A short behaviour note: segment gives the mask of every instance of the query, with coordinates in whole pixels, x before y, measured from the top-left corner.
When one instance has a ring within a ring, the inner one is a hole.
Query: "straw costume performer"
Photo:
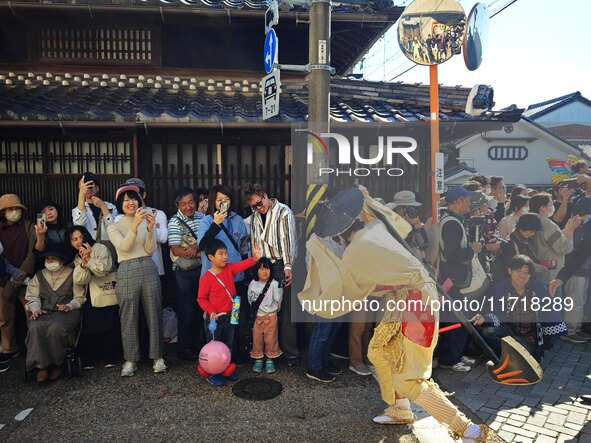
[[[365,189],[352,188],[335,196],[319,210],[315,232],[306,244],[309,257],[309,268],[304,290],[298,295],[303,307],[312,314],[325,318],[336,318],[346,314],[348,307],[341,303],[341,312],[322,308],[324,302],[329,303],[336,300],[362,301],[370,295],[382,299],[379,311],[384,313],[369,345],[368,358],[375,367],[382,397],[389,407],[373,421],[382,424],[411,424],[416,419],[410,408],[410,400],[415,402],[439,421],[448,425],[454,438],[461,439],[464,443],[485,442],[488,428],[474,424],[449,401],[435,383],[431,380],[432,358],[438,335],[438,313],[427,311],[405,312],[389,309],[381,309],[398,301],[421,300],[425,306],[438,297],[436,285],[422,264],[389,233],[384,224],[373,215],[376,211],[384,215],[404,239],[411,228],[407,222],[386,207],[369,196]],[[342,257],[337,257],[323,240],[330,237],[346,245]]]

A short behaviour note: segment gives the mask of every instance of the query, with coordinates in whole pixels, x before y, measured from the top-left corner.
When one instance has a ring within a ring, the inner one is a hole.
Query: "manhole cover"
[[[240,381],[235,384],[232,389],[235,396],[249,400],[262,401],[271,399],[279,395],[282,390],[282,384],[277,381],[267,378],[250,378]]]

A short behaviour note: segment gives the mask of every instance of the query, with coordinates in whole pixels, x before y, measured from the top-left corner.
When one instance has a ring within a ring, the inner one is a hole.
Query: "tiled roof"
[[[587,156],[591,158],[591,144],[581,144],[577,146],[581,149]]]
[[[228,9],[266,9],[271,2],[268,0],[86,0],[82,1],[78,0],[12,0],[10,3],[14,5],[24,4],[33,5],[37,3],[43,6],[49,5],[64,6],[75,6],[110,7],[114,8],[121,7],[134,7],[139,8],[156,7],[166,9],[183,9],[205,8]],[[394,3],[390,0],[342,1],[335,0],[333,4],[335,12],[348,12],[361,10],[365,12],[381,11],[392,7]],[[289,10],[305,10],[304,6],[294,4],[288,2],[281,5],[282,11],[289,7]]]
[[[569,94],[539,103],[530,105],[523,114],[523,116],[533,120],[558,108],[566,104],[579,100],[583,101],[591,106],[591,101],[587,100],[579,91]]]
[[[207,79],[134,75],[51,73],[12,73],[0,74],[0,120],[26,121],[187,122],[256,122],[263,121],[259,80]],[[429,86],[420,84],[416,85],[370,82],[344,78],[334,78],[331,83],[331,120],[337,122],[384,122],[425,120],[429,115]],[[270,121],[281,122],[305,121],[307,117],[307,85],[299,80],[283,80],[279,115]],[[449,121],[475,119],[463,111],[470,88],[441,86],[440,91],[440,119]],[[480,119],[498,120],[502,119],[517,120],[521,114],[521,109],[508,112],[485,112]]]
[[[467,171],[471,173],[475,173],[478,171],[474,168],[469,166],[464,162],[462,162],[450,168],[445,170],[444,174],[447,180],[448,179],[449,179],[457,174],[461,173],[459,172]]]

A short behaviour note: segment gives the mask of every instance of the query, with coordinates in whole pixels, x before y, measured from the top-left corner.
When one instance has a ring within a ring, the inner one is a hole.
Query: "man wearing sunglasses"
[[[261,255],[270,259],[273,264],[272,278],[284,285],[284,296],[280,311],[280,332],[279,336],[281,348],[287,359],[289,366],[297,366],[299,358],[296,325],[291,322],[291,309],[290,286],[292,282],[292,266],[297,255],[297,243],[295,221],[293,213],[288,206],[274,199],[269,198],[263,187],[259,184],[247,184],[243,190],[244,199],[253,212],[250,219],[251,248],[256,244],[260,244],[263,250]]]

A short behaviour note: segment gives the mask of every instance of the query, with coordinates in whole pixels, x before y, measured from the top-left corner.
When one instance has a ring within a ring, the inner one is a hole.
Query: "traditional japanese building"
[[[307,119],[307,86],[304,74],[283,72],[279,115],[268,121],[262,121],[260,82],[263,75],[264,3],[257,0],[147,0],[42,0],[15,0],[0,3],[0,193],[17,192],[30,207],[39,196],[50,195],[67,209],[75,204],[77,191],[76,179],[83,171],[93,171],[101,179],[102,195],[109,201],[117,185],[130,176],[140,176],[146,181],[152,205],[167,210],[172,209],[172,196],[176,186],[208,187],[220,181],[237,190],[247,181],[262,181],[271,195],[290,203],[291,166],[290,125]],[[354,7],[333,3],[330,64],[337,70],[331,86],[331,125],[361,122],[425,121],[429,113],[428,86],[367,82],[347,77],[370,46],[398,19],[403,9],[381,0]],[[277,32],[280,40],[279,61],[283,64],[308,64],[308,13],[303,7],[282,7]],[[470,117],[464,112],[470,89],[461,87],[441,87],[441,120],[462,120]],[[424,192],[430,178],[405,177],[400,184]],[[428,144],[417,154],[428,159]],[[488,119],[499,115],[488,112]]]

